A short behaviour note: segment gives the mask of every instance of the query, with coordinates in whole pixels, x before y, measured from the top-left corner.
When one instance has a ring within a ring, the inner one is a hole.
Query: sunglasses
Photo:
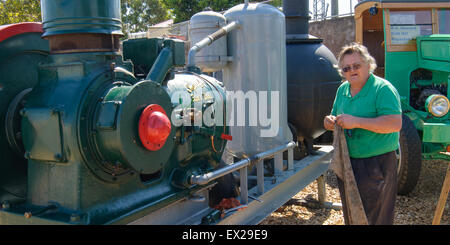
[[[352,70],[355,71],[361,68],[363,66],[359,63],[354,63],[354,64],[343,67],[342,70],[345,74],[346,73]]]

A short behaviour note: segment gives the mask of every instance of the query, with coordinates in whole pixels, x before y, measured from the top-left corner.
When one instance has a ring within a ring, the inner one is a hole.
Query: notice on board
[[[391,26],[391,43],[394,44],[408,44],[418,36],[420,35],[420,26]]]
[[[396,13],[391,13],[390,18],[390,24],[408,25],[417,23],[415,21],[416,18],[414,14]]]

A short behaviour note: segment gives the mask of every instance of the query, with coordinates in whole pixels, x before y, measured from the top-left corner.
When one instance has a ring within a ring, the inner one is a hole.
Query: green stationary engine
[[[0,154],[2,158],[0,165],[0,224],[41,224],[48,223],[97,224],[130,223],[164,206],[189,198],[201,189],[211,188],[214,183],[204,186],[192,185],[189,176],[208,172],[219,166],[229,129],[218,121],[225,113],[225,92],[221,83],[211,77],[190,72],[176,72],[174,68],[185,65],[184,42],[168,39],[142,39],[126,41],[123,45],[124,58],[120,49],[121,24],[120,17],[120,0],[42,0],[43,34],[41,39],[41,25],[36,23],[0,27]]]

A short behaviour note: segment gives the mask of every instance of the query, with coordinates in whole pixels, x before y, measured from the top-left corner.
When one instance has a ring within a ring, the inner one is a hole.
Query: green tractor
[[[377,61],[378,68],[374,73],[389,80],[397,89],[401,97],[403,116],[403,125],[400,135],[398,193],[404,195],[412,191],[418,182],[421,168],[422,160],[435,159],[450,160],[450,121],[448,113],[450,108],[450,104],[448,100],[450,73],[450,1],[415,1],[411,0],[397,1],[380,1],[362,1],[355,8],[356,41],[366,46]]]

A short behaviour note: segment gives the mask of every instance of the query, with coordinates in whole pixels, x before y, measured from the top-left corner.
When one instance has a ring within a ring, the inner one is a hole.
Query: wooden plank
[[[437,9],[433,9],[432,12],[432,30],[433,34],[439,34],[439,18],[438,14]]]
[[[318,197],[320,204],[324,206],[326,201],[326,188],[325,179],[324,175],[322,175],[317,179],[318,193]]]
[[[356,40],[354,40],[358,43],[362,44],[363,42],[363,19],[361,18],[355,20],[356,28]]]
[[[447,170],[445,179],[443,185],[438,203],[435,211],[435,215],[432,224],[435,225],[439,225],[441,220],[442,216],[445,206],[446,201],[450,190],[450,165],[449,163]]]
[[[364,12],[374,6],[380,7],[379,2],[375,1],[368,1],[370,2],[366,2],[358,4],[358,5],[355,10],[355,19],[361,18],[363,13]]]

